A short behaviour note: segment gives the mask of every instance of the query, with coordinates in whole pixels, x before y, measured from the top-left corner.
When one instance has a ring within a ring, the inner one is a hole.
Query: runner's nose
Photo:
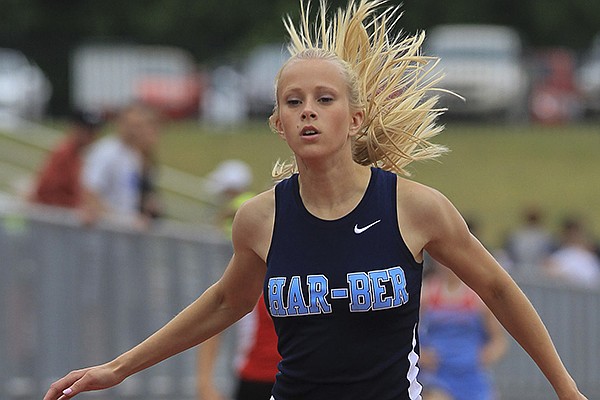
[[[303,120],[310,119],[308,118],[313,119],[317,118],[317,114],[311,106],[310,102],[306,102],[305,105],[301,115],[301,119]]]
[[[301,117],[303,121],[309,118],[311,119],[315,119],[316,117],[316,113],[312,112],[303,112]]]

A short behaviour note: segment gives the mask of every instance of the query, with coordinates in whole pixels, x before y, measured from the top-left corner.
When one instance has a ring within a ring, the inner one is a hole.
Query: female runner
[[[404,38],[391,33],[398,14],[396,6],[376,14],[382,0],[360,0],[328,20],[324,0],[314,27],[310,23],[310,13],[304,8],[298,30],[287,19],[291,57],[281,70],[276,81],[276,106],[269,122],[293,152],[293,163],[278,165],[274,172],[280,184],[246,202],[237,212],[233,225],[234,254],[222,278],[170,322],[140,344],[106,364],[74,371],[52,384],[44,400],[66,399],[84,391],[112,387],[131,375],[210,338],[252,310],[261,292],[274,322],[282,358],[272,395],[274,400],[319,399],[402,400],[421,398],[421,386],[417,379],[419,351],[417,336],[423,251],[449,268],[477,293],[501,323],[537,363],[561,400],[585,399],[564,366],[540,318],[521,290],[471,233],[453,205],[438,191],[396,175],[408,173],[405,168],[411,161],[434,158],[445,150],[427,140],[442,129],[434,123],[441,110],[435,109],[435,96],[428,96],[437,78],[428,74],[430,60],[419,52],[425,35]]]

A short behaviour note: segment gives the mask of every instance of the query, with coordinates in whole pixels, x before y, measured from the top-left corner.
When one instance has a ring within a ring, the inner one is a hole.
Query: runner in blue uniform
[[[278,184],[275,190],[276,211],[272,243],[268,254],[264,296],[279,338],[279,352],[283,356],[273,393],[275,399],[416,399],[422,388],[417,381],[417,328],[422,270],[422,262],[417,262],[403,240],[399,230],[396,209],[396,174],[372,167],[368,185],[358,205],[342,217],[330,220],[321,219],[306,209],[300,191],[298,173]]]
[[[236,214],[233,225],[234,254],[222,278],[164,327],[140,344],[106,364],[74,371],[52,384],[44,400],[66,399],[84,391],[112,387],[131,375],[210,338],[252,310],[261,292],[276,326],[282,358],[272,398],[276,400],[386,400],[421,400],[421,387],[417,380],[419,350],[417,332],[422,262],[424,250],[450,269],[475,291],[544,372],[560,400],[585,400],[561,361],[540,318],[516,284],[470,232],[456,208],[438,191],[396,175],[406,173],[405,166],[415,160],[434,158],[445,150],[427,140],[442,130],[436,123],[435,97],[426,96],[436,81],[427,75],[429,59],[421,55],[422,35],[404,38],[390,35],[399,10],[395,6],[377,15],[376,10],[383,2],[363,0],[336,14],[333,21],[327,20],[324,2],[314,30],[307,10],[303,10],[299,30],[288,21],[291,57],[277,76],[277,100],[270,124],[295,154],[292,162],[275,166],[274,175],[281,183],[246,202]]]

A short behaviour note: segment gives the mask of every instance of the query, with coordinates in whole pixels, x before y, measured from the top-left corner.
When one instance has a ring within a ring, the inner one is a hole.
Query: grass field
[[[547,211],[548,225],[554,230],[563,216],[575,214],[585,218],[596,236],[600,238],[600,129],[593,124],[551,127],[472,125],[449,121],[445,131],[434,141],[447,145],[452,151],[440,160],[412,165],[412,179],[436,188],[449,197],[464,215],[479,222],[481,239],[493,247],[499,245],[505,233],[517,225],[522,207],[535,203]],[[216,130],[190,123],[180,123],[169,126],[161,144],[160,158],[163,163],[199,175],[207,174],[221,159],[238,158],[250,163],[255,175],[255,190],[268,186],[272,164],[279,158],[287,158],[291,155],[283,141],[270,131],[265,123],[251,123],[243,127]]]

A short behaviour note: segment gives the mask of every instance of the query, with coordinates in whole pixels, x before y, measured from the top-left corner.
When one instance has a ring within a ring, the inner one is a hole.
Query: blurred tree
[[[70,51],[78,45],[89,40],[126,41],[140,43],[173,45],[188,49],[200,63],[233,62],[259,43],[281,42],[285,39],[281,18],[289,12],[295,20],[298,13],[298,0],[256,0],[250,1],[228,0],[102,0],[0,0],[0,46],[20,48],[46,71],[55,87],[51,112],[64,113],[68,106],[68,64]],[[593,35],[600,30],[597,23],[600,19],[600,1],[574,0],[567,2],[560,0],[458,0],[444,2],[437,0],[403,0],[403,24],[405,32],[412,33],[444,23],[491,23],[515,26],[531,46],[566,46],[580,51],[588,46]],[[329,0],[330,8],[344,6],[348,0]],[[400,0],[391,0],[388,4],[400,4]]]

